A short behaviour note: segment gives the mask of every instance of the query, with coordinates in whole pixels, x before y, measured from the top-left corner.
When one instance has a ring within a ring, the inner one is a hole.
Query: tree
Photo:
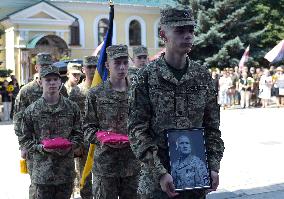
[[[248,10],[254,5],[252,1],[236,0],[220,0],[214,2],[214,7],[200,12],[204,12],[203,15],[207,16],[210,22],[206,22],[209,30],[204,32],[204,28],[199,30],[196,40],[196,48],[193,49],[193,54],[197,60],[199,55],[202,54],[201,60],[203,64],[209,67],[233,67],[237,65],[247,45],[251,45],[251,50],[250,55],[254,57],[257,46],[261,39],[261,35],[265,31],[264,27],[258,26],[258,22],[264,17],[261,14],[249,15]],[[204,26],[204,20],[201,13],[197,22],[200,27]],[[213,35],[214,40],[211,39]],[[207,50],[209,46],[210,51]]]
[[[246,47],[250,44],[251,48],[251,54],[254,59],[250,62],[256,65],[258,64],[257,60],[259,59],[260,52],[259,44],[261,40],[261,36],[265,31],[265,27],[259,24],[264,16],[259,12],[251,12],[250,9],[256,5],[256,1],[238,0],[218,0],[214,1],[208,0],[194,0],[184,1],[180,0],[179,3],[186,5],[192,5],[194,15],[196,16],[197,23],[195,43],[191,53],[192,58],[209,67],[232,67],[237,65]],[[196,6],[197,3],[200,6]]]
[[[254,15],[263,14],[263,19],[259,20],[257,26],[265,29],[265,31],[262,35],[260,40],[257,46],[258,48],[256,52],[256,57],[258,57],[258,62],[259,62],[261,66],[266,66],[269,64],[268,61],[263,58],[265,54],[269,51],[283,39],[284,39],[284,17],[283,19],[284,11],[284,0],[270,1],[272,0],[253,0],[254,4],[255,5],[248,10],[250,16]]]

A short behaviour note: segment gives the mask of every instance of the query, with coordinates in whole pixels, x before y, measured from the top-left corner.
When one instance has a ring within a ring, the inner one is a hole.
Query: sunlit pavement
[[[280,199],[284,198],[284,160],[283,156],[284,148],[284,120],[282,119],[284,115],[284,108],[268,108],[266,109],[247,109],[225,110],[221,110],[221,123],[222,137],[225,143],[225,150],[224,157],[221,164],[220,177],[220,185],[218,191],[209,195],[208,199],[223,199],[227,198],[246,199]],[[0,199],[28,199],[29,175],[20,174],[19,164],[20,158],[20,153],[18,149],[17,139],[14,133],[12,124],[8,122],[0,122],[0,142],[1,160],[0,169],[1,173],[0,190]]]
[[[284,160],[282,154],[284,150],[284,122],[283,118],[284,108],[268,108],[266,109],[249,109],[227,110],[221,112],[221,123],[222,137],[225,143],[225,150],[224,157],[221,164],[220,177],[220,184],[218,192],[213,194],[208,197],[210,199],[232,198],[255,199],[265,199],[263,198],[279,199],[284,198]]]

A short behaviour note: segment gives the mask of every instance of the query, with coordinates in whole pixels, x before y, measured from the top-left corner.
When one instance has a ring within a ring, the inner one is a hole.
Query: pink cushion
[[[44,139],[42,142],[44,148],[47,149],[66,149],[71,147],[72,145],[72,144],[68,139],[60,137],[56,137],[58,138],[48,139]]]
[[[104,144],[105,143],[129,143],[129,139],[127,135],[122,134],[108,131],[98,131],[96,134],[97,139],[102,143]]]

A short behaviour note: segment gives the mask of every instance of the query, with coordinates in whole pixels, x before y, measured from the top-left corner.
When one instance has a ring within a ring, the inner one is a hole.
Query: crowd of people
[[[17,80],[14,75],[11,75],[10,77],[11,81],[5,80],[2,82],[0,82],[0,91],[1,101],[3,105],[3,116],[2,120],[5,121],[10,121],[13,119],[14,105],[15,99],[18,93],[20,88]],[[1,122],[1,117],[0,120]]]
[[[260,107],[264,108],[272,104],[276,104],[277,107],[281,107],[284,106],[284,74],[283,72],[284,66],[277,66],[279,67],[271,66],[269,69],[265,68],[261,68],[249,67],[245,66],[241,69],[237,66],[234,68],[226,68],[222,70],[216,68],[210,70],[212,77],[214,81],[216,90],[218,90],[218,99],[219,103],[223,109],[229,108],[233,108],[238,107],[239,104],[241,108]]]

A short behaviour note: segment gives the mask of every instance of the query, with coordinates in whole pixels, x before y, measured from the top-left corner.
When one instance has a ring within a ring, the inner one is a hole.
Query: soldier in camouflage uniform
[[[22,135],[21,126],[22,117],[23,113],[27,107],[41,97],[43,92],[40,84],[40,80],[38,77],[21,88],[15,100],[14,110],[14,114],[13,118],[14,126],[15,133],[18,137],[20,139]],[[39,53],[36,57],[36,63],[35,68],[37,72],[39,72],[41,68],[46,66],[52,64],[52,58],[50,54],[46,53]],[[31,175],[32,169],[32,154],[26,153],[26,150],[21,146],[20,146],[22,158],[26,159],[29,173],[29,175]],[[32,199],[34,198],[35,189],[33,185],[34,184],[31,184],[29,190],[29,198]],[[67,92],[64,86],[60,91],[64,96],[67,96]]]
[[[128,69],[128,77],[131,83],[133,80],[134,75],[138,72],[138,70],[145,67],[149,60],[148,53],[148,51],[146,47],[142,46],[135,46],[137,47],[133,47],[133,60],[134,66],[130,66]]]
[[[69,99],[77,103],[79,106],[81,113],[81,115],[84,115],[85,107],[85,100],[88,92],[92,84],[92,82],[94,75],[98,62],[98,57],[94,56],[86,56],[85,58],[84,56],[83,73],[85,74],[86,78],[79,85],[74,87],[71,92],[69,96]],[[76,161],[76,165],[79,169],[78,171],[76,170],[78,178],[75,182],[80,182],[80,181],[88,153],[89,143],[85,142],[87,143],[84,143],[84,147],[82,148],[82,152],[79,158],[76,158],[75,163]],[[92,198],[92,176],[91,174],[86,178],[86,182],[85,185],[80,191],[80,195],[82,199],[88,199]],[[77,188],[79,184],[80,183],[77,183]]]
[[[69,95],[72,89],[73,88],[79,83],[81,76],[82,72],[81,71],[82,65],[78,63],[74,63],[70,62],[67,65],[67,75],[68,79],[65,83],[64,85],[67,91],[68,95]]]
[[[80,111],[78,105],[70,100],[60,95],[61,80],[59,71],[57,67],[51,65],[41,68],[40,73],[43,89],[43,95],[26,109],[23,115],[22,128],[22,135],[19,139],[20,145],[33,154],[33,168],[31,176],[31,179],[36,188],[35,199],[70,199],[73,187],[73,183],[75,175],[74,166],[74,150],[82,145],[83,137],[80,124]],[[61,149],[47,149],[42,143],[43,140],[57,138],[59,137],[67,139],[73,144],[67,148]]]
[[[87,95],[85,113],[83,124],[84,135],[87,141],[96,145],[94,157],[93,174],[93,194],[96,199],[117,199],[118,197],[124,199],[133,199],[137,198],[137,188],[138,182],[139,164],[130,148],[129,143],[125,144],[118,143],[114,144],[102,144],[96,139],[96,131],[109,131],[121,134],[127,134],[128,102],[128,90],[129,90],[127,78],[128,60],[128,50],[126,45],[115,45],[107,48],[107,53],[108,57],[107,66],[110,72],[110,78],[99,86],[95,88],[90,89]]]
[[[141,175],[140,177],[138,191],[142,199],[164,199],[172,197],[180,199],[195,199],[205,198],[205,190],[200,190],[188,191],[177,193],[174,190],[173,178],[169,173],[169,164],[166,139],[164,133],[165,129],[179,129],[197,127],[204,127],[209,167],[212,180],[212,191],[217,189],[219,182],[219,178],[218,173],[221,159],[223,155],[224,146],[219,128],[220,121],[219,116],[220,109],[217,103],[217,95],[211,78],[208,69],[189,59],[186,53],[189,53],[193,43],[195,22],[193,18],[192,12],[189,7],[177,6],[179,7],[167,7],[161,10],[161,35],[165,42],[166,46],[166,52],[161,57],[148,65],[142,70],[140,70],[134,81],[131,91],[128,130],[131,147],[137,158],[142,161]]]

